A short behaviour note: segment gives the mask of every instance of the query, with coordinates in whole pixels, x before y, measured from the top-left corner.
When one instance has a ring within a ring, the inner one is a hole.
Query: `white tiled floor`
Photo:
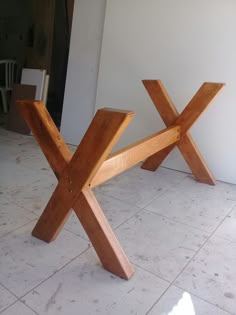
[[[204,315],[236,315],[236,186],[219,182],[215,187],[205,185],[195,182],[190,175],[162,168],[154,173],[135,167],[95,189],[97,198],[126,253],[135,267],[135,274],[130,281],[121,280],[103,269],[87,237],[75,215],[71,216],[60,235],[54,242],[47,244],[31,236],[31,230],[46,204],[56,184],[56,180],[35,141],[33,137],[16,134],[0,128],[0,315],[22,315],[44,314],[57,315],[97,314]]]

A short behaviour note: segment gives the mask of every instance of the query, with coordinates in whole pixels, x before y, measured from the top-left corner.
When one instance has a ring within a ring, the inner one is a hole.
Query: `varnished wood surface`
[[[185,131],[186,132],[177,145],[185,160],[196,179],[201,182],[212,185],[216,183],[214,176],[208,167],[203,157],[194,142],[190,134],[186,130],[191,127],[195,119],[199,118],[202,112],[211,102],[224,86],[222,83],[205,83],[199,90],[187,106],[187,107],[180,116],[173,103],[164,86],[160,80],[143,80],[143,83],[148,93],[160,115],[167,127],[168,127],[174,124],[178,124],[178,118],[181,125],[182,123],[181,130],[182,135]],[[151,156],[143,163],[142,168],[153,171],[157,169],[175,146],[173,145]],[[191,121],[187,122],[190,117],[187,116],[191,115]],[[203,104],[198,107],[199,102]]]
[[[85,230],[91,241],[97,254],[99,257],[105,269],[117,275],[122,278],[126,279],[130,279],[134,273],[134,270],[113,232],[92,191],[88,189],[83,191],[78,200],[74,209],[77,216]]]
[[[148,137],[119,151],[114,153],[105,160],[98,172],[90,184],[91,188],[95,187],[113,177],[130,168],[151,155],[155,152],[157,152],[170,145],[177,142],[180,138],[180,129],[177,125],[166,129]]]
[[[134,270],[119,243],[97,202],[95,197],[90,189],[83,189],[76,200],[73,207],[98,255],[105,269],[109,270],[121,278],[128,279],[133,275]],[[42,102],[38,102],[20,101],[18,105],[25,119],[30,127],[33,131],[37,140],[49,163],[52,167],[58,179],[62,177],[72,156],[60,134]],[[59,213],[57,207],[48,212],[44,212],[36,226],[33,232],[34,236],[48,242],[54,239],[71,213],[71,209],[65,208],[67,211],[63,210],[63,217],[61,212]],[[132,117],[134,113],[122,112],[118,115],[125,117],[122,123],[124,129]],[[122,131],[121,125],[117,130],[117,134],[113,140],[115,142]],[[58,222],[56,218],[58,214],[60,215],[62,221]],[[109,112],[112,116],[112,111]]]

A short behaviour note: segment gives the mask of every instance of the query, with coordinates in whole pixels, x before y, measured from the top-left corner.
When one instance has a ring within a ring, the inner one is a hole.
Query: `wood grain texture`
[[[161,80],[143,80],[142,82],[152,101],[166,126],[168,127],[173,124],[176,120],[178,118],[179,114],[169,95],[164,86]]]
[[[105,269],[117,275],[122,278],[126,279],[130,279],[134,273],[134,270],[114,234],[95,197],[91,190],[88,189],[83,191],[78,200],[74,209],[76,214],[88,235]]]
[[[126,127],[132,116],[126,113],[107,111],[102,109],[97,111],[95,116],[81,142],[73,156],[70,162],[63,171],[58,184],[41,217],[35,227],[32,233],[35,236],[44,240],[49,241],[54,240],[62,228],[68,217],[68,214],[73,206],[81,191],[89,182],[96,173],[121,134]]]
[[[33,132],[59,181],[57,186],[44,211],[33,231],[33,235],[45,241],[49,242],[55,239],[65,223],[73,208],[87,233],[103,265],[106,269],[123,278],[128,279],[133,275],[134,271],[106,219],[91,189],[118,174],[128,169],[149,156],[142,168],[155,169],[174,147],[176,143],[197,179],[208,184],[214,184],[214,179],[206,165],[191,137],[187,132],[222,88],[224,84],[204,83],[195,95],[181,115],[179,115],[164,87],[160,81],[147,81],[143,82],[156,107],[168,128],[152,135],[108,156],[111,150],[133,117],[134,112],[110,109],[99,109],[84,136],[73,157],[42,102],[19,101],[18,105],[22,113]]]
[[[128,279],[133,275],[134,271],[126,256],[107,221],[92,192],[88,189],[81,191],[73,206],[74,209],[90,239],[105,269],[109,270],[121,278]],[[40,102],[20,101],[18,105],[29,126],[33,131],[37,140],[49,163],[53,168],[58,180],[62,177],[67,166],[72,157],[70,152],[47,111],[44,105]],[[50,241],[57,236],[51,237],[53,230],[49,236],[40,230],[48,227],[48,218],[44,212],[43,217],[46,224],[41,220],[40,229],[35,229],[35,236],[46,241]],[[56,228],[57,234],[72,211],[69,208],[68,212],[64,212],[64,216],[58,224]],[[127,117],[123,123],[123,129],[129,121],[133,117],[133,113],[122,112]],[[49,221],[53,220],[53,227],[57,216],[57,208],[49,214]],[[121,127],[116,136],[117,138],[122,131]]]
[[[160,151],[154,154],[145,160],[141,166],[141,168],[151,171],[156,171],[159,166],[161,166],[162,163],[165,159],[171,152],[176,146],[176,143],[172,145],[163,149]]]
[[[91,182],[89,186],[92,188],[102,183],[126,170],[130,168],[151,155],[155,152],[159,151],[166,147],[171,145],[179,140],[180,130],[179,126],[174,126],[154,134],[123,149],[110,155],[104,162],[99,170],[96,175]]]
[[[185,160],[196,179],[201,182],[212,185],[215,185],[216,181],[199,150],[197,148],[190,134],[186,130],[192,125],[193,121],[185,124],[184,117],[186,120],[187,115],[191,114],[190,109],[198,103],[200,99],[199,96],[199,91],[202,93],[201,98],[203,97],[202,95],[207,95],[207,100],[202,106],[206,108],[223,87],[225,84],[205,83],[200,89],[189,104],[189,109],[185,112],[180,121],[184,127],[181,132],[185,129],[186,134],[182,137],[180,142],[177,145]],[[148,93],[160,115],[167,127],[168,127],[178,121],[179,114],[165,88],[160,80],[143,80],[143,83]],[[157,153],[150,157],[143,163],[142,168],[153,171],[157,169],[175,146],[173,145]],[[196,113],[193,118],[200,117],[200,113]],[[213,85],[213,90],[209,90],[209,86]],[[210,102],[210,96],[212,97]]]
[[[224,84],[220,83],[211,83],[205,82],[200,88],[189,103],[178,117],[175,122],[176,125],[180,125],[181,127],[181,134],[185,136],[186,133],[202,114],[213,101],[218,94],[224,86]]]

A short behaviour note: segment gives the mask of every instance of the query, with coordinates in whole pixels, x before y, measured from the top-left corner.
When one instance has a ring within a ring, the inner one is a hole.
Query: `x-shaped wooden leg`
[[[98,111],[85,135],[73,156],[71,154],[42,102],[35,102],[19,101],[18,105],[24,117],[34,134],[40,146],[59,181],[57,186],[42,215],[35,227],[32,234],[36,237],[47,242],[54,240],[62,228],[73,208],[92,243],[105,269],[123,278],[128,279],[133,275],[134,271],[105,217],[94,195],[89,186],[90,182],[96,174],[103,162],[118,139],[132,118],[135,113],[132,112],[103,109]]]
[[[223,87],[225,84],[217,83],[204,83],[197,92],[180,116],[177,110],[171,100],[161,81],[159,80],[142,80],[143,83],[162,119],[167,127],[174,125],[181,125],[181,137],[179,142],[168,147],[158,152],[151,156],[143,163],[142,168],[153,171],[157,169],[163,161],[173,149],[177,145],[184,158],[195,177],[199,181],[208,184],[215,185],[215,179],[194,142],[189,132],[186,132],[191,126],[200,116],[213,100]]]

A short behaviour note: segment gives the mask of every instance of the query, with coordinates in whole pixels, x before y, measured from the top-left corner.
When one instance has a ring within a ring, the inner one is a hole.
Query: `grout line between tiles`
[[[169,285],[157,300],[150,308],[145,314],[146,315],[148,315],[157,304],[159,301],[165,294],[169,289],[170,288],[172,284],[170,283]]]
[[[140,206],[130,202],[129,201],[120,199],[120,198],[109,195],[103,192],[99,192],[97,193],[102,194],[107,197],[112,198],[115,200],[125,203],[128,205],[142,209],[143,209],[149,205],[154,199],[157,199],[162,196],[166,193],[167,193],[170,188],[172,188],[172,184],[170,187],[165,187],[167,188],[162,191],[164,192],[162,192],[157,195],[156,195],[148,201],[148,203],[143,206]],[[175,185],[174,183],[173,186]],[[96,196],[96,193],[95,194]]]
[[[68,230],[70,229],[65,228],[61,229],[67,232],[68,232],[74,236],[78,237],[84,241],[86,241],[90,247],[90,248],[93,247],[91,242],[89,238],[87,239],[82,236],[77,234],[72,231]]]
[[[0,315],[1,314],[7,310],[9,308],[19,301],[19,299],[17,299],[17,300],[10,304],[6,307],[0,311]]]
[[[202,229],[200,229],[194,226],[192,226],[186,223],[181,222],[172,218],[170,218],[162,214],[154,212],[154,211],[149,210],[145,208],[143,210],[152,214],[157,215],[164,218],[179,224],[181,224],[190,228],[195,229],[202,232],[207,234],[208,236],[210,233]]]
[[[139,268],[152,275],[156,277],[157,278],[161,279],[161,280],[166,282],[171,285],[173,283],[169,281],[170,280],[165,279],[158,275],[154,273],[149,270],[148,270],[141,266],[136,263],[135,263],[131,261],[130,261],[132,265],[133,265]]]
[[[7,233],[1,236],[0,235],[0,239],[5,237],[12,233],[13,233],[27,225],[31,223],[32,223],[32,222],[37,220],[37,218],[33,218],[35,219],[30,220],[19,227],[11,231],[7,232],[5,232]]]
[[[19,300],[20,302],[24,304],[25,306],[26,307],[30,309],[32,311],[37,315],[38,315],[40,314],[33,309],[33,308],[26,304],[21,301],[20,300],[19,298]]]
[[[168,188],[167,186],[165,190],[164,188],[164,191],[151,199],[150,202],[149,202],[142,208],[145,209],[147,207],[156,199],[158,200],[158,199],[166,194],[177,185],[179,185],[181,181],[182,181],[186,178],[183,178],[182,180],[175,184],[171,184]]]
[[[60,268],[58,269],[48,277],[42,281],[34,287],[21,296],[20,295],[19,300],[25,304],[27,304],[21,299],[23,298],[32,291],[34,290],[45,282],[49,280],[52,277],[63,269],[75,260],[85,253],[90,249],[91,249],[91,245],[89,245],[89,247],[82,252],[80,254],[73,258],[68,262]]]
[[[221,221],[209,236],[203,243],[200,247],[195,253],[192,257],[187,263],[173,280],[169,286],[166,290],[157,300],[147,312],[145,315],[148,315],[151,311],[158,303],[163,295],[168,290],[171,285],[176,285],[174,284],[177,279],[188,266],[193,260],[196,256],[202,249],[205,245],[210,239],[222,223],[229,214],[232,210],[233,210],[234,206],[224,217]],[[184,288],[180,287],[179,287],[180,289],[185,290]],[[199,296],[195,295],[197,297],[201,299]],[[219,307],[217,306],[213,304],[215,307]],[[190,294],[192,294],[191,291]],[[206,301],[207,302],[209,303],[210,302]],[[228,312],[227,310],[226,312]],[[234,315],[233,313],[232,315]]]
[[[0,283],[1,286],[10,293],[18,300],[20,298],[18,296],[14,294],[11,290],[7,288],[4,284]],[[15,303],[14,301],[13,304]]]
[[[185,173],[187,175],[191,176],[193,179],[194,180],[198,183],[202,183],[198,181],[197,181],[194,176],[191,172],[183,171],[167,167],[163,166],[160,166],[160,168],[168,169],[176,172]],[[225,182],[227,181],[220,180],[216,180],[216,182],[218,182],[223,183],[228,185],[232,185],[236,186],[236,184]]]
[[[16,301],[6,307],[6,308],[1,311],[0,310],[0,314],[1,314],[5,315],[3,313],[8,309],[18,302],[19,302],[25,305],[25,307],[26,307],[31,310],[34,314],[39,315],[39,313],[38,313],[33,309],[32,308],[21,301],[20,301],[19,297]]]
[[[189,294],[194,296],[195,297],[196,297],[201,300],[221,310],[229,314],[230,315],[236,315],[234,314],[229,311],[224,309],[218,305],[216,305],[209,301],[193,293],[187,291],[179,286],[175,284],[171,284],[175,287],[189,293]]]
[[[233,241],[225,237],[219,236],[216,234],[215,233],[214,237],[219,238],[219,239],[227,241],[231,243],[236,244],[236,241]]]
[[[116,230],[121,226],[127,222],[134,217],[139,214],[144,210],[142,209],[140,209],[140,210],[136,212],[136,213],[132,215],[123,222],[119,224],[116,228],[112,229],[115,231]]]
[[[84,237],[70,230],[68,229],[70,228],[65,228],[65,227],[62,229],[74,235],[75,236],[79,237],[85,241],[88,242],[90,242],[89,238],[87,239]]]
[[[131,219],[135,216],[137,215],[145,209],[140,209],[139,207],[139,210],[128,218],[126,219],[125,220],[125,221],[121,223],[117,226],[114,228],[112,228],[113,231],[117,230],[117,229]],[[87,239],[84,237],[70,230],[68,229],[70,228],[64,228],[64,230],[65,230],[76,236],[77,236],[84,240],[88,242],[91,242],[89,238]],[[82,228],[83,228],[82,224],[80,222],[78,218],[78,220],[79,222]],[[108,222],[109,224],[110,226],[110,222]],[[92,244],[91,246],[93,247]]]
[[[99,194],[101,194],[105,196],[113,199],[117,201],[119,201],[131,206],[136,207],[140,209],[142,209],[144,208],[137,205],[135,205],[125,200],[122,200],[116,197],[106,194],[103,192],[97,192]],[[95,195],[96,196],[96,192],[95,192],[93,191]]]
[[[115,199],[113,200],[118,200],[129,205],[134,206],[141,210],[138,211],[116,227],[114,230],[118,229],[122,225],[131,219],[136,215],[141,213],[143,210],[164,217],[168,219],[201,231],[207,234],[207,232],[175,220],[164,216],[160,214],[154,213],[151,211],[144,208],[150,204],[153,200],[167,193],[169,189],[179,184],[172,184],[163,192],[159,195],[154,197],[149,203],[142,208],[138,206],[123,200],[99,192],[99,194],[104,194],[102,195]],[[229,213],[223,219],[206,240],[189,261],[173,281],[169,285],[167,288],[154,304],[148,311],[146,314],[149,314],[152,309],[171,286],[171,285],[179,287],[173,284],[176,280],[198,253],[205,245],[210,239],[213,235],[229,214],[233,209],[231,209]],[[71,260],[51,275],[46,279],[45,279],[39,284],[25,294],[19,298],[17,296],[17,300],[9,306],[7,308],[19,301],[23,302],[20,300],[43,283],[48,280],[80,256],[89,250],[91,246]],[[4,235],[7,235],[14,232],[33,221],[37,219],[33,219],[20,227]],[[140,268],[169,283],[169,281],[163,279],[149,271],[143,268],[136,264],[133,264]],[[186,173],[181,171],[171,169],[167,167],[160,167],[164,169],[169,169],[174,172]],[[215,306],[215,305],[201,298],[196,295],[191,293],[193,295],[206,302]],[[69,230],[65,229],[67,231],[83,239],[82,237],[74,233]],[[22,165],[25,167],[33,170],[33,168]],[[6,289],[15,296],[13,293],[2,285]],[[184,178],[179,181],[180,184],[184,179]],[[45,175],[52,176],[50,173]],[[24,303],[27,307],[31,309],[29,306]],[[190,175],[187,172],[186,175]],[[223,238],[218,236],[216,236],[216,237]],[[234,199],[232,200],[236,202],[236,201]],[[0,312],[1,314],[4,310]],[[232,314],[227,311],[227,313]],[[29,210],[24,208],[25,210]],[[32,309],[36,314],[36,312]],[[87,241],[89,240],[84,240]]]

